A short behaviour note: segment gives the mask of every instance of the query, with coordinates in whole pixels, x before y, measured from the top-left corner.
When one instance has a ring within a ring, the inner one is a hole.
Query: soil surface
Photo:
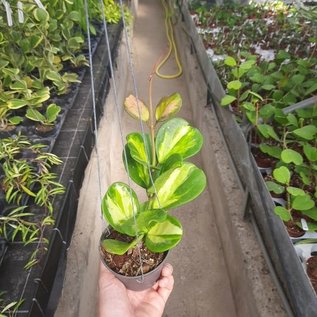
[[[287,221],[289,222],[284,222],[285,225],[288,233],[291,237],[296,238],[304,235],[305,233],[305,231],[299,227],[298,226],[294,221]]]
[[[142,274],[142,268],[144,274],[154,269],[162,262],[166,255],[166,253],[154,253],[149,250],[141,241],[137,246],[132,249],[128,250],[125,254],[121,255],[112,254],[108,252],[101,246],[100,249],[101,255],[109,267],[114,271],[119,274],[127,276],[137,276]],[[108,238],[117,240],[125,242],[131,242],[134,238],[122,234],[112,230]]]
[[[260,151],[260,149],[253,147],[251,150],[252,153],[256,161],[258,167],[265,168],[274,168],[276,161],[277,160]]]

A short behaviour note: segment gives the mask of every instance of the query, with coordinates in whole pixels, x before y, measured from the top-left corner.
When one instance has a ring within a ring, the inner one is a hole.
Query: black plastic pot
[[[125,285],[127,289],[135,291],[142,291],[150,288],[156,283],[160,276],[163,267],[166,262],[169,252],[169,251],[165,252],[165,256],[162,262],[153,270],[149,272],[142,275],[134,276],[125,276],[117,273],[112,270],[107,264],[102,255],[101,248],[102,248],[101,244],[102,240],[106,239],[109,234],[107,228],[102,234],[100,240],[100,246],[99,244],[101,259],[106,268],[117,278]]]

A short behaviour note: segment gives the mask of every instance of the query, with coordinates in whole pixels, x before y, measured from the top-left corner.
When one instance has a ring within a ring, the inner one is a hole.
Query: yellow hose
[[[165,14],[165,25],[166,33],[168,41],[169,48],[168,52],[163,59],[157,66],[155,70],[156,75],[164,79],[173,79],[178,77],[181,76],[182,72],[182,66],[179,59],[177,48],[174,37],[173,28],[171,20],[172,14],[165,2],[165,0],[162,0],[162,4],[164,8]],[[176,74],[170,75],[165,75],[160,73],[160,69],[166,62],[170,57],[173,50],[174,50],[175,60],[178,68],[178,72]]]

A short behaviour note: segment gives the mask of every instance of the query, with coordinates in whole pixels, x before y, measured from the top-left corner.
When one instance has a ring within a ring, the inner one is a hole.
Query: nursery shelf
[[[6,245],[0,241],[0,248],[6,250],[3,260],[0,264],[0,290],[5,292],[5,302],[11,302],[20,299],[25,300],[14,316],[51,317],[57,305],[57,300],[62,287],[67,253],[66,251],[70,243],[76,217],[77,204],[85,170],[95,142],[93,104],[90,73],[87,68],[81,75],[82,82],[73,90],[71,100],[60,98],[59,103],[70,103],[65,112],[60,129],[53,137],[36,140],[48,144],[50,151],[60,157],[64,162],[53,171],[59,176],[59,182],[65,186],[66,190],[64,194],[54,200],[55,228],[46,232],[49,243],[48,250],[39,264],[27,271],[23,268],[31,253],[37,246],[33,244],[25,247],[20,243],[10,243]],[[109,62],[106,42],[104,33],[101,33],[96,44],[93,54],[93,67],[96,104],[96,119],[98,123],[103,113],[103,105],[109,89]],[[108,26],[108,32],[112,56],[115,60],[122,29],[122,24]]]

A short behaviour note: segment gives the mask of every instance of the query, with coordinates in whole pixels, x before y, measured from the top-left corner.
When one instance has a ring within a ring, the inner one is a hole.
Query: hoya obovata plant
[[[115,182],[110,186],[102,200],[102,210],[104,218],[115,231],[133,238],[131,242],[125,242],[113,239],[106,239],[101,242],[102,246],[107,252],[122,255],[142,241],[151,252],[164,252],[174,247],[180,242],[183,232],[182,226],[179,220],[170,214],[170,210],[190,202],[202,193],[206,186],[206,177],[203,171],[194,164],[186,160],[199,152],[203,143],[203,137],[199,130],[193,127],[185,120],[181,118],[172,118],[180,109],[182,102],[181,96],[177,93],[161,99],[154,111],[132,95],[125,99],[125,109],[133,117],[143,121],[148,125],[150,133],[133,132],[127,135],[123,156],[124,165],[132,180],[138,185],[145,189],[147,197],[146,201],[140,202],[134,190],[128,185],[122,182]],[[165,122],[157,129],[159,123]]]

